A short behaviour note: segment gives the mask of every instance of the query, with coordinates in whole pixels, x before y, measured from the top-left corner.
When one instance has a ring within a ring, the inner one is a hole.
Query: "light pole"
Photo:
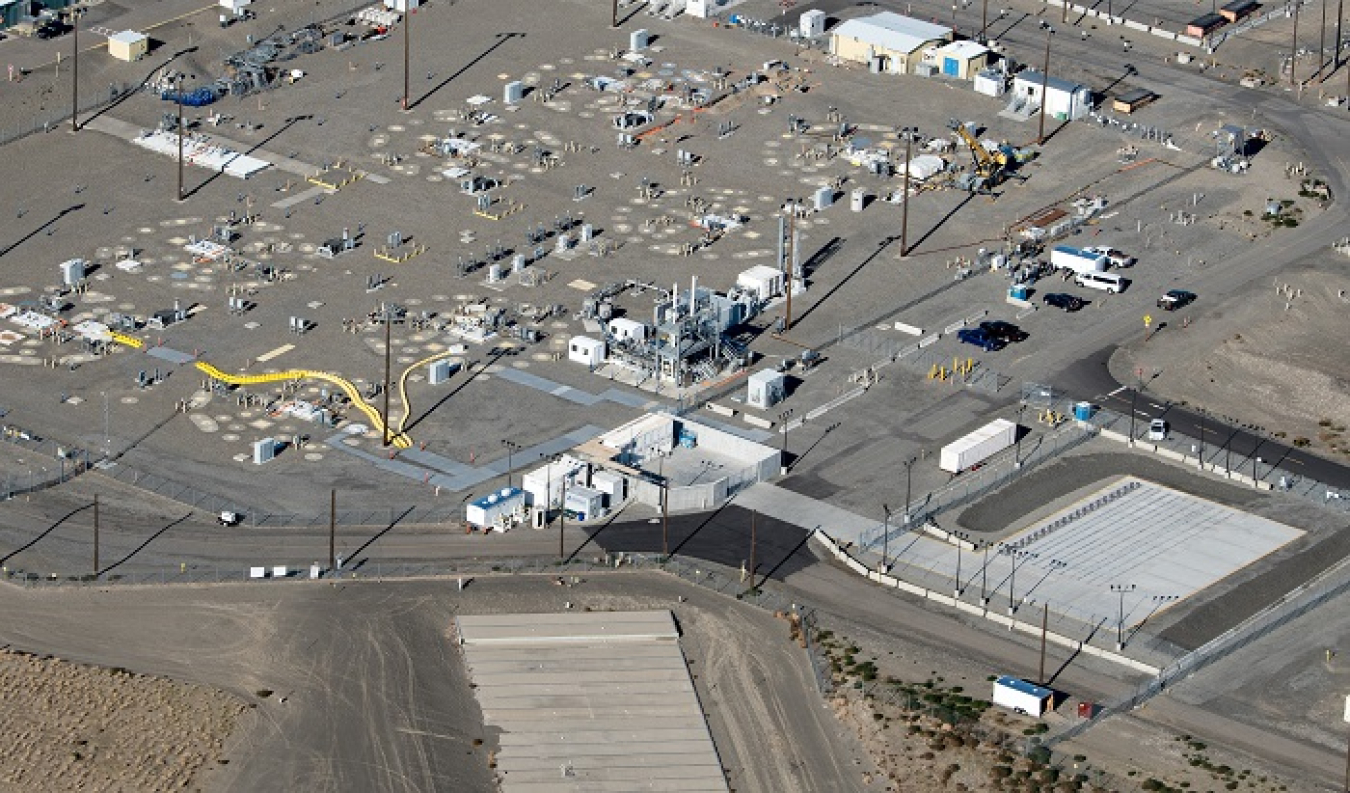
[[[508,454],[508,488],[512,487],[513,479],[513,452],[522,448],[511,440],[501,440],[502,444],[507,448]]]
[[[1202,408],[1197,408],[1200,419],[1200,424],[1199,467],[1203,470],[1204,466],[1205,444],[1205,427],[1206,411]]]
[[[903,127],[899,132],[900,137],[905,141],[905,166],[903,190],[902,219],[901,257],[907,256],[909,252],[907,237],[908,208],[910,196],[910,185],[911,171],[910,164],[912,149],[912,143],[919,131],[917,127]]]
[[[403,94],[401,106],[404,111],[409,110],[410,100],[409,78],[410,60],[410,29],[413,10],[410,6],[404,11],[403,22],[404,31],[403,42]]]
[[[981,594],[980,598],[981,606],[988,606],[987,587],[987,573],[989,560],[988,557],[990,544],[985,542],[982,549],[984,557],[981,572]]]
[[[79,110],[78,100],[79,58],[79,44],[78,40],[79,18],[82,14],[82,9],[70,9],[70,19],[72,27],[73,41],[72,90],[72,132],[79,132],[78,114]]]
[[[1037,554],[1021,549],[1005,549],[1011,559],[1012,565],[1012,569],[1009,579],[1009,600],[1008,613],[1010,617],[1014,615],[1016,611],[1016,606],[1014,594],[1015,586],[1015,575],[1019,560],[1027,558],[1034,558]]]
[[[611,28],[619,28],[618,15],[618,0],[613,0],[612,5],[612,15]]]
[[[913,456],[902,463],[906,471],[906,488],[904,518],[904,524],[907,529],[910,524],[911,520],[912,470],[912,465],[918,460],[918,456]]]
[[[982,24],[979,39],[983,44],[987,37],[988,17],[988,0],[983,0],[982,7]]]
[[[1038,145],[1043,145],[1045,141],[1045,122],[1047,99],[1046,91],[1048,87],[1050,56],[1051,38],[1055,32],[1054,27],[1043,21],[1039,25],[1046,33],[1045,52],[1040,102]]]
[[[1134,591],[1137,585],[1131,584],[1128,585],[1110,584],[1110,591],[1119,594],[1119,605],[1117,629],[1117,637],[1116,648],[1117,652],[1122,651],[1124,646],[1123,629],[1123,603],[1125,594]]]
[[[660,479],[661,489],[662,531],[662,554],[663,558],[668,558],[669,554],[668,535],[668,484],[663,475],[663,471],[664,455],[662,455],[658,464],[658,478]]]
[[[957,551],[957,559],[955,580],[954,597],[959,598],[963,591],[961,580],[962,551],[968,535],[962,532],[953,532],[952,534]]]
[[[1019,401],[1017,424],[1015,428],[1016,435],[1015,440],[1014,465],[1014,470],[1020,470],[1022,463],[1020,456],[1020,446],[1022,435],[1021,424],[1025,403]]]
[[[182,87],[183,76],[180,72],[176,78],[177,132],[178,165],[177,172],[177,199],[180,203],[185,200],[184,187],[184,132]]]
[[[390,305],[386,303],[384,307],[385,338],[384,349],[383,409],[383,446],[387,447],[391,444],[390,421],[391,360],[391,339],[392,311]]]
[[[887,572],[888,547],[889,533],[889,520],[891,512],[887,504],[883,504],[884,523],[883,526],[883,549],[881,565],[881,572]]]
[[[790,467],[788,463],[788,421],[794,411],[793,409],[788,409],[779,413],[778,418],[782,428],[782,437],[780,469],[781,475],[786,475],[789,471]]]

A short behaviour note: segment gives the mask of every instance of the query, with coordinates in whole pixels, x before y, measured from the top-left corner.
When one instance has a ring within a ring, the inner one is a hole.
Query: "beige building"
[[[934,60],[941,75],[960,79],[973,80],[976,74],[985,69],[992,63],[992,54],[989,48],[973,41],[961,39],[936,49]]]
[[[108,36],[108,51],[113,58],[128,62],[136,61],[147,54],[149,49],[149,40],[147,36],[135,31],[127,30]]]
[[[848,20],[837,26],[831,33],[832,53],[841,59],[865,64],[874,72],[901,74],[912,73],[914,66],[923,59],[925,52],[951,40],[951,32],[949,28],[889,12],[883,12],[874,15]]]

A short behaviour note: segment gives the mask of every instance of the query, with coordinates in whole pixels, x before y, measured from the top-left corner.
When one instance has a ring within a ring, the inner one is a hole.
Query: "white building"
[[[512,526],[525,520],[526,512],[526,495],[520,488],[503,488],[470,502],[466,506],[466,521],[474,526],[483,530],[505,531]]]
[[[943,76],[962,79],[971,79],[979,72],[988,67],[992,59],[992,54],[990,48],[970,40],[961,40],[950,43],[938,48],[935,53],[935,60]]]
[[[1040,71],[1027,69],[1014,76],[1013,89],[1014,96],[1026,99],[1029,107],[1040,108],[1041,102],[1042,83],[1045,82],[1045,110],[1048,115],[1062,121],[1075,120],[1088,114],[1092,108],[1092,91],[1085,86],[1068,80],[1051,76],[1047,79]]]
[[[752,293],[761,301],[766,301],[783,293],[784,274],[781,270],[767,265],[756,265],[738,274],[736,284],[747,292]]]
[[[570,487],[574,484],[586,485],[589,474],[589,465],[576,457],[565,455],[559,460],[550,462],[536,470],[525,473],[522,479],[522,488],[526,496],[527,503],[539,510],[544,508],[553,509],[561,506],[564,487]]]
[[[603,365],[606,356],[606,343],[602,340],[598,340],[583,336],[575,336],[570,339],[568,347],[568,360],[592,367]]]
[[[747,380],[747,391],[746,404],[751,407],[762,409],[766,409],[775,405],[785,397],[784,374],[772,369],[765,369],[750,375]]]
[[[609,322],[609,332],[617,341],[626,341],[645,342],[647,333],[647,326],[641,322],[626,318],[615,318]]]

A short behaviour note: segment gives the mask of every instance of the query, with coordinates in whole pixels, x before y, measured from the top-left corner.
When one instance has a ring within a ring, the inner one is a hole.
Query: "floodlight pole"
[[[1112,584],[1109,589],[1119,595],[1119,605],[1117,629],[1117,637],[1116,648],[1117,652],[1122,651],[1124,646],[1123,631],[1123,602],[1125,594],[1135,590],[1136,586],[1135,584],[1124,585]]]
[[[391,442],[391,438],[389,426],[390,416],[391,358],[391,327],[392,323],[389,305],[387,303],[384,308],[385,334],[383,396],[383,446],[388,447]]]
[[[1045,665],[1048,625],[1048,603],[1043,603],[1043,612],[1040,648],[1040,658],[1039,671],[1037,680],[1039,685],[1045,685]]]
[[[184,190],[184,130],[182,84],[183,76],[180,72],[176,79],[177,129],[178,162],[177,179],[177,199],[180,203],[185,199]]]
[[[1042,23],[1046,33],[1045,54],[1041,89],[1039,121],[1038,145],[1043,145],[1045,141],[1045,123],[1047,100],[1047,95],[1049,72],[1051,39],[1055,30],[1047,24]]]
[[[755,579],[756,553],[756,525],[757,511],[752,510],[751,515],[751,540],[749,566],[749,581],[750,585],[749,589],[753,592]]]
[[[661,481],[662,536],[662,554],[663,558],[668,558],[669,554],[668,533],[668,484],[663,475],[663,471],[664,455],[660,459],[658,465],[658,477]]]
[[[330,573],[336,571],[335,537],[336,513],[336,488],[330,490],[329,553],[329,569]]]
[[[1322,69],[1325,63],[1324,58],[1325,44],[1327,0],[1322,0],[1321,9],[1321,23],[1319,29],[1319,43],[1317,73],[1317,81],[1319,85],[1324,82],[1324,77]]]
[[[565,559],[565,540],[566,500],[568,477],[564,471],[562,482],[562,502],[560,518],[559,551],[560,562]]]
[[[409,109],[410,101],[409,77],[410,61],[410,32],[412,8],[410,7],[405,10],[403,20],[404,35],[403,40],[404,45],[403,50],[403,91],[402,108],[405,112]]]
[[[74,50],[74,64],[70,70],[70,131],[75,132],[80,131],[80,12],[72,10],[70,14],[70,32],[74,37],[72,43]]]
[[[883,549],[881,565],[881,572],[886,573],[887,569],[889,530],[889,520],[891,512],[888,506],[883,504],[884,523],[883,528]]]
[[[1297,86],[1296,73],[1296,64],[1297,50],[1299,10],[1301,2],[1295,1],[1293,11],[1293,21],[1292,40],[1290,62],[1290,86]]]
[[[905,140],[906,145],[905,168],[903,188],[904,193],[902,207],[901,257],[908,256],[909,250],[907,240],[908,203],[910,199],[910,185],[911,171],[910,164],[912,149],[912,140],[918,128],[906,127],[899,132]]]
[[[100,571],[99,549],[100,516],[99,511],[99,495],[95,493],[93,505],[93,574],[96,579]]]
[[[618,0],[613,0],[612,5],[612,15],[611,28],[619,28],[618,15]]]

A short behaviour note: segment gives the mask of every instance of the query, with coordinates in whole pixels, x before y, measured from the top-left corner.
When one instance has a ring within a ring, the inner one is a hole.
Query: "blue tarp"
[[[199,107],[211,104],[217,99],[218,95],[214,88],[202,87],[189,91],[183,92],[181,99],[183,105],[194,107]],[[179,99],[178,91],[167,90],[161,93],[161,99],[178,103]]]

